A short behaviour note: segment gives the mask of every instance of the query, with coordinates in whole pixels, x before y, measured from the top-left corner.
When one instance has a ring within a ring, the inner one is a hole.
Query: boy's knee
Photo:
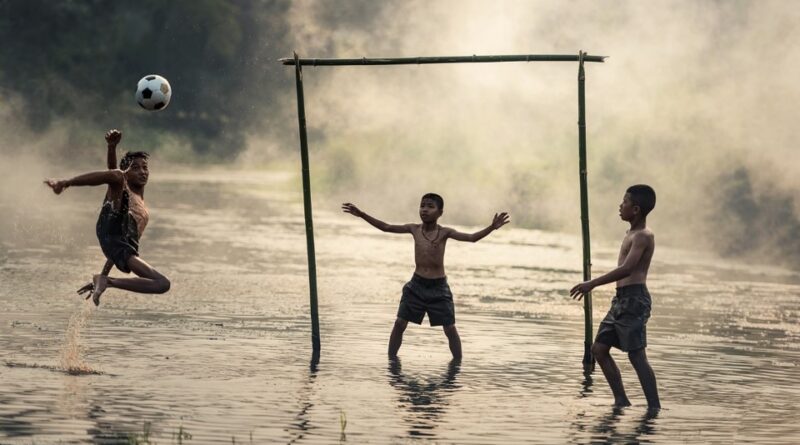
[[[631,351],[628,352],[628,357],[631,363],[635,364],[639,362],[646,361],[646,357],[644,353],[644,348],[642,348],[637,350]]]
[[[604,358],[609,356],[609,352],[610,348],[609,346],[605,344],[594,342],[591,347],[591,352],[594,357]]]
[[[408,321],[400,318],[397,318],[394,324],[394,328],[392,328],[396,331],[400,331],[401,332],[405,330],[408,324]]]
[[[157,279],[158,293],[162,293],[161,294],[165,293],[169,291],[171,286],[171,282],[165,277],[162,276]]]
[[[458,332],[455,325],[454,324],[452,325],[444,326],[443,329],[444,332],[447,337],[456,337],[458,336]]]

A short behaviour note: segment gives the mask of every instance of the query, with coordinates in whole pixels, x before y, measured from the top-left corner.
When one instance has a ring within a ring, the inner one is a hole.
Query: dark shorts
[[[446,278],[428,279],[415,274],[412,278],[403,288],[401,300],[398,310],[397,317],[420,325],[427,312],[429,320],[431,326],[447,326],[455,324],[455,315],[453,297]]]
[[[96,225],[96,234],[102,250],[107,259],[112,261],[119,270],[126,273],[131,273],[128,263],[130,256],[139,256],[139,238],[135,220],[127,211],[127,195],[123,195],[126,200],[122,210],[114,210],[110,202],[104,203]]]
[[[138,243],[134,240],[111,236],[109,237],[99,238],[100,245],[105,257],[109,260],[113,261],[114,265],[121,271],[125,273],[131,273],[130,269],[128,265],[128,261],[131,256],[139,256],[138,249]]]
[[[647,346],[646,337],[646,325],[650,316],[651,306],[651,297],[645,284],[635,284],[618,288],[615,296],[612,300],[610,309],[600,324],[595,341],[614,347],[626,352],[638,350]]]

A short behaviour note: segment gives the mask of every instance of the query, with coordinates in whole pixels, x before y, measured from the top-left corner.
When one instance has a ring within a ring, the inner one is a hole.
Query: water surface
[[[339,211],[339,202],[315,202],[315,224],[323,353],[319,364],[311,365],[305,242],[301,200],[294,176],[280,173],[154,174],[147,196],[153,218],[142,242],[142,257],[173,280],[172,290],[164,296],[139,296],[111,289],[97,310],[90,308],[74,293],[104,262],[92,232],[103,191],[71,189],[59,198],[40,190],[26,207],[0,202],[0,345],[0,443],[273,443],[746,443],[790,444],[800,442],[798,366],[800,359],[800,277],[797,273],[759,265],[723,262],[704,255],[659,247],[652,266],[650,287],[654,300],[647,351],[657,376],[664,409],[656,419],[645,416],[645,402],[633,370],[622,353],[615,352],[633,407],[617,411],[600,370],[588,379],[582,374],[583,308],[566,294],[580,276],[580,239],[574,236],[507,227],[476,244],[449,242],[446,263],[465,353],[463,364],[451,363],[446,340],[440,329],[410,325],[397,363],[386,360],[386,347],[401,289],[414,267],[410,236],[385,234]],[[616,257],[616,245],[595,245],[594,268],[608,271]],[[613,290],[608,287],[595,291],[595,324],[603,315]],[[78,376],[63,371],[65,348],[86,367]]]

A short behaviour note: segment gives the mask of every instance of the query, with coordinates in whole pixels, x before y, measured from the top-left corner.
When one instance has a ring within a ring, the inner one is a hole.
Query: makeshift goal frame
[[[589,226],[586,148],[585,91],[585,62],[604,62],[606,56],[593,56],[579,50],[578,55],[501,55],[438,57],[328,59],[316,59],[300,58],[295,51],[293,58],[278,59],[281,64],[295,66],[295,71],[301,156],[305,222],[306,231],[312,334],[313,361],[318,360],[321,348],[317,294],[316,266],[314,242],[309,160],[304,98],[302,66],[318,67],[327,66],[419,65],[424,64],[520,62],[578,62],[578,126],[579,174],[581,205],[581,217],[583,260],[583,281],[591,280],[591,262]],[[592,300],[591,293],[584,297],[585,338],[583,363],[584,371],[588,373],[594,370],[594,361],[590,349],[592,342]]]

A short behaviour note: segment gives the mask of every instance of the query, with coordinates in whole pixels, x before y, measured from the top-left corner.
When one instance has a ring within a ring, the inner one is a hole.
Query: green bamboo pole
[[[295,63],[296,84],[300,141],[305,220],[309,277],[310,305],[312,328],[312,346],[313,350],[312,363],[318,359],[321,348],[317,296],[317,289],[314,242],[312,208],[310,185],[310,174],[304,98],[301,64]],[[295,62],[300,59],[295,51],[294,56]]]
[[[579,51],[578,87],[578,102],[579,118],[578,122],[579,132],[579,164],[580,186],[583,259],[583,281],[591,280],[591,264],[588,195],[586,148],[585,92],[585,77],[584,64],[586,53]],[[587,293],[584,298],[585,334],[585,348],[583,360],[584,372],[591,373],[594,369],[594,359],[591,353],[591,345],[593,340],[592,311],[592,302],[591,293]]]
[[[379,58],[321,59],[316,58],[312,59],[284,58],[278,59],[283,65],[291,65],[322,66],[369,65],[390,65],[423,64],[464,63],[524,62],[559,62],[574,62],[579,61],[579,56],[573,55],[538,55],[528,54],[526,55],[452,56],[434,57]],[[606,56],[593,56],[584,54],[583,62],[603,62]]]

